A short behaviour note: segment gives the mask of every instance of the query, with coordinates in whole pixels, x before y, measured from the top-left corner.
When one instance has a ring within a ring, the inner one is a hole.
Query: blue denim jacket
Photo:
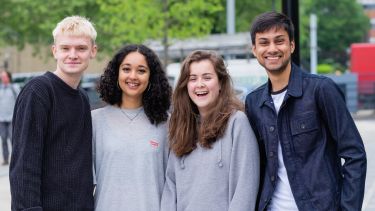
[[[261,157],[261,178],[260,191],[258,195],[258,210],[265,210],[270,201],[276,186],[278,163],[278,142],[280,142],[283,154],[283,158],[292,192],[299,210],[307,211],[312,210],[344,210],[357,211],[361,210],[364,193],[366,170],[366,155],[363,142],[352,118],[346,107],[343,95],[335,83],[327,77],[315,75],[304,72],[293,63],[287,90],[285,97],[278,114],[276,113],[270,93],[270,81],[248,95],[246,99],[246,112],[255,133],[258,139]],[[342,158],[345,162],[341,163]]]

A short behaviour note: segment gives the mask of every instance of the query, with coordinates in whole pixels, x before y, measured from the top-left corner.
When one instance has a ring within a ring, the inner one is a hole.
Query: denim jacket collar
[[[291,72],[288,84],[288,87],[286,95],[288,95],[294,97],[298,97],[302,96],[302,85],[303,87],[302,78],[302,70],[297,66],[293,63],[292,62],[291,68]],[[266,101],[270,99],[270,91],[271,83],[269,79],[268,78],[268,82],[264,85],[266,86],[264,90],[263,91],[261,99],[259,102],[258,106],[261,107]]]

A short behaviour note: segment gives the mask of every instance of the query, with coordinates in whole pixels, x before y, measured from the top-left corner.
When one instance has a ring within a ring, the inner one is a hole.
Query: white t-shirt
[[[298,209],[293,195],[291,189],[283,159],[282,149],[281,149],[280,140],[278,143],[278,168],[276,188],[273,195],[270,203],[268,207],[268,211],[298,211]],[[287,91],[283,89],[281,92],[271,93],[271,97],[272,97],[275,108],[278,114],[279,111]]]

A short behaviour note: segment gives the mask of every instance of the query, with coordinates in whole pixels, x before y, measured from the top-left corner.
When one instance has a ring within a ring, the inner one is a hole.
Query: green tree
[[[78,14],[84,16],[89,16],[89,14],[95,14],[97,10],[95,4],[95,0],[58,0],[54,1],[42,0],[2,0],[2,12],[0,18],[5,21],[0,22],[0,27],[3,29],[0,35],[4,42],[9,45],[15,45],[22,49],[25,44],[30,44],[37,48],[41,45],[52,42],[52,35],[51,33],[57,22],[66,16]]]
[[[100,10],[100,18],[96,21],[101,37],[98,38],[102,46],[101,47],[104,51],[111,52],[120,46],[125,43],[141,43],[148,39],[164,39],[164,46],[169,47],[171,38],[186,38],[194,36],[201,36],[209,34],[213,26],[214,14],[223,9],[218,0],[208,0],[204,1],[198,0],[139,0],[135,1],[131,0],[97,0]]]
[[[300,3],[301,24],[300,28],[301,40],[301,57],[304,61],[305,65],[310,58],[309,54],[310,50],[309,33],[309,15],[314,12],[317,16],[318,20],[317,37],[318,35],[318,52],[319,62],[324,63],[333,63],[344,68],[348,59],[347,50],[351,43],[364,41],[370,26],[368,17],[364,13],[362,6],[355,1],[351,0],[330,1],[326,0],[305,0]]]
[[[265,1],[253,0],[235,0],[235,29],[238,32],[248,32],[250,28],[251,23],[254,18],[261,13],[275,9],[275,10],[280,11],[281,5],[281,0],[269,0]],[[226,33],[226,9],[225,9],[216,14],[214,26],[212,33]],[[226,4],[227,0],[220,0],[222,7],[226,8]]]
[[[0,33],[0,40],[9,45],[16,45],[21,49],[27,44],[31,44],[37,51],[39,46],[45,46],[53,42],[51,32],[59,20],[66,16],[73,15],[77,15],[86,16],[95,23],[98,33],[98,37],[97,41],[101,51],[108,55],[113,53],[114,50],[127,43],[141,43],[148,39],[162,39],[163,37],[174,38],[184,38],[194,36],[201,36],[209,34],[213,26],[214,15],[219,11],[223,9],[219,0],[208,0],[204,1],[198,0],[121,0],[57,0],[53,1],[43,0],[2,0],[2,6],[0,10],[0,26],[2,29]]]

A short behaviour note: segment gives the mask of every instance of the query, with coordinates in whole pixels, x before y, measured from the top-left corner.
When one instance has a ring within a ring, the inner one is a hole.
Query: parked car
[[[80,85],[86,92],[89,98],[89,101],[91,110],[93,110],[104,106],[107,104],[103,101],[102,101],[96,89],[100,78],[100,74],[93,74],[87,73],[89,74],[84,74],[81,80]]]

